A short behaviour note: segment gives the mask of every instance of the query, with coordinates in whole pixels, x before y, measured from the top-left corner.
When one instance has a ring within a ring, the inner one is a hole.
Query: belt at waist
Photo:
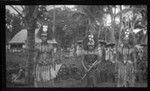
[[[52,62],[48,62],[44,63],[45,62],[38,62],[40,63],[36,63],[40,66],[45,66],[52,65]]]

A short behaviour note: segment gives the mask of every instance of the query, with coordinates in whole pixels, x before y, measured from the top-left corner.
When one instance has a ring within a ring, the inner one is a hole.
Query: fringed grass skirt
[[[52,66],[50,65],[37,65],[36,68],[35,81],[35,86],[38,87],[53,87],[54,83],[53,81],[53,77],[51,72]]]
[[[128,87],[126,86],[131,87],[135,86],[134,85],[135,78],[134,73],[134,68],[133,64],[126,63],[128,64],[119,63],[118,66],[118,79],[117,86],[120,87]]]

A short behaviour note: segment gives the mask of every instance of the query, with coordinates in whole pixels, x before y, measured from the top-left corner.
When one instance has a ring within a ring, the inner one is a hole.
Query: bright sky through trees
[[[50,10],[56,8],[61,8],[63,11],[65,8],[69,8],[69,9],[74,11],[77,10],[76,6],[74,5],[47,5],[46,9],[49,11]],[[105,26],[111,26],[111,15],[107,14],[105,14],[103,18]],[[6,9],[10,10],[10,13],[18,14],[10,5],[6,5]],[[118,12],[119,14],[120,9],[119,5],[116,5],[115,9],[114,7],[113,9],[113,13],[117,14]],[[20,5],[12,5],[21,13],[23,9],[22,8]],[[120,20],[119,16],[114,18],[116,19],[115,20],[116,24],[119,24]],[[132,12],[130,12],[125,16],[128,17],[131,19],[133,15],[132,16]],[[122,5],[122,9],[129,8],[129,6]],[[143,16],[140,15],[137,17],[141,18]]]

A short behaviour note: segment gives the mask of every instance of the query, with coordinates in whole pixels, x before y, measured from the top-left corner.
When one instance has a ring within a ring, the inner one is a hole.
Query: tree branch
[[[38,6],[36,6],[34,11],[33,16],[35,18],[37,18]]]
[[[23,19],[24,17],[23,16],[14,6],[10,5]]]
[[[144,9],[141,8],[128,8],[130,9],[125,9],[115,15],[115,17],[121,14],[123,14],[129,11],[140,11]]]
[[[26,9],[22,6],[21,6],[23,10]]]
[[[20,16],[21,16],[24,22],[26,27],[28,26],[28,24],[26,20],[25,21],[25,17],[23,17],[23,16],[16,8],[11,5],[9,6],[12,7],[19,15]]]

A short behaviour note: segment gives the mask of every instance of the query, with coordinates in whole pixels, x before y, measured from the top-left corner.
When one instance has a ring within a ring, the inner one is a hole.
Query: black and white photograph
[[[95,88],[108,87],[113,87],[117,88],[126,87],[124,88],[133,87],[148,87],[148,75],[147,44],[148,40],[147,25],[148,18],[147,17],[147,5],[5,5],[5,36],[6,44],[5,42],[6,68],[6,87],[15,88],[30,88],[28,87],[37,88],[65,88],[80,87],[78,88],[87,87]]]

